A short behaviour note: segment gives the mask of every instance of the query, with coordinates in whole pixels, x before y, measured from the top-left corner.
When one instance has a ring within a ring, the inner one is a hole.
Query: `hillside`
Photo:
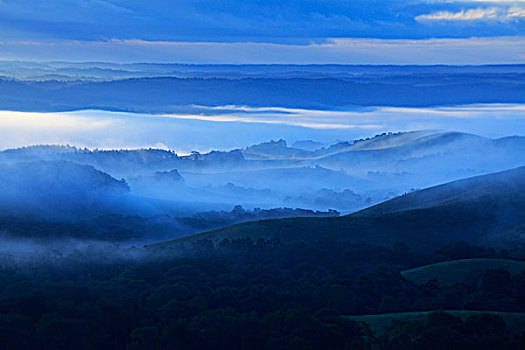
[[[0,164],[0,196],[3,202],[2,207],[11,207],[16,203],[40,203],[46,205],[55,204],[60,205],[62,201],[86,201],[99,199],[109,196],[120,196],[129,192],[129,185],[123,180],[118,180],[103,172],[98,170],[91,166],[78,164],[67,161],[38,161],[34,162],[23,162],[11,164]]]
[[[427,312],[405,312],[373,315],[353,316],[344,316],[349,320],[365,322],[375,331],[381,331],[392,324],[394,322],[421,322],[427,320],[427,317],[434,312],[425,311]],[[472,316],[478,316],[488,314],[501,317],[505,322],[511,332],[520,333],[525,330],[525,314],[521,313],[513,312],[476,311],[459,310],[446,310],[446,313],[460,318],[464,320]]]
[[[525,262],[521,261],[504,259],[463,259],[461,260],[448,261],[419,267],[403,271],[402,273],[403,277],[418,284],[422,284],[430,280],[435,279],[442,285],[452,285],[456,283],[463,283],[469,285],[475,285],[480,282],[485,272],[490,269],[505,269],[512,275],[525,271]]]
[[[351,242],[361,242],[386,246],[401,242],[418,249],[434,249],[440,245],[460,240],[481,244],[486,243],[493,245],[503,244],[510,239],[522,240],[521,234],[516,237],[507,237],[504,233],[521,226],[525,221],[525,167],[454,182],[406,195],[354,214],[338,218],[306,218],[260,221],[236,225],[173,241],[172,244],[182,244],[198,240],[207,239],[217,242],[222,240],[249,237],[255,240],[259,238],[273,239],[278,238],[285,242],[312,242],[322,239]]]
[[[123,180],[118,180],[103,172],[98,170],[91,166],[78,164],[67,161],[37,161],[6,164],[0,164],[0,216],[23,218],[27,216],[44,218],[45,220],[62,219],[69,219],[89,216],[95,213],[111,213],[122,204],[130,190],[128,184]]]
[[[15,196],[20,195],[42,196],[46,195],[67,196],[75,196],[83,194],[102,192],[116,193],[121,194],[129,191],[129,187],[125,181],[118,180],[103,172],[98,170],[91,166],[78,164],[66,161],[38,161],[36,162],[24,162],[12,164],[3,164],[0,167],[0,194],[4,196],[11,195]]]
[[[516,169],[456,181],[422,190],[404,195],[361,211],[355,214],[359,216],[390,214],[396,212],[409,210],[452,205],[463,202],[484,201],[491,201],[491,197],[500,197],[504,201],[524,200],[522,191],[525,189],[525,167],[521,167]],[[495,206],[500,206],[496,202]]]

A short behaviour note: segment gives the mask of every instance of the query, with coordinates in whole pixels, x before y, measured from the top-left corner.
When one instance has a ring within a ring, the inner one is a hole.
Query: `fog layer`
[[[114,149],[154,147],[174,150],[178,153],[187,154],[194,150],[202,152],[240,148],[270,140],[286,139],[292,145],[295,141],[312,140],[324,143],[333,143],[339,140],[350,140],[368,137],[385,132],[391,132],[430,129],[461,131],[494,138],[504,136],[525,134],[525,107],[521,105],[481,105],[432,108],[361,108],[350,110],[311,110],[276,108],[252,108],[230,107],[215,108],[193,107],[184,113],[161,115],[126,113],[90,110],[64,113],[31,113],[6,111],[0,112],[0,128],[2,132],[0,148],[5,149],[40,144],[68,144],[82,147]]]

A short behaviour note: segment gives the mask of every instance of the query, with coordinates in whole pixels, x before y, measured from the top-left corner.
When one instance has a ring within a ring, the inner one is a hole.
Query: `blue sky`
[[[417,63],[479,64],[484,63],[525,63],[525,0],[516,1],[506,0],[493,1],[477,0],[466,1],[442,0],[239,0],[45,0],[0,0],[0,59],[61,60],[147,61],[197,63]],[[403,46],[409,49],[403,54]]]

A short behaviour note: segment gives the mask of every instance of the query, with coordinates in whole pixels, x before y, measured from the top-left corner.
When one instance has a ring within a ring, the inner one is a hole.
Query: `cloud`
[[[517,7],[506,8],[494,7],[489,7],[487,8],[477,8],[465,10],[463,9],[457,12],[445,11],[434,12],[429,14],[420,15],[415,18],[417,22],[436,21],[492,21],[505,22],[525,19],[525,8]]]
[[[525,0],[469,0],[465,1],[457,1],[460,2],[474,2],[491,3],[521,3],[525,2]]]
[[[491,1],[475,0],[471,1],[387,0],[350,1],[346,0],[244,0],[240,2],[236,0],[66,0],[1,0],[0,5],[0,37],[4,40],[65,40],[100,41],[112,38],[123,40],[137,39],[154,42],[250,42],[303,45],[313,42],[322,42],[327,38],[345,38],[349,37],[391,39],[416,39],[482,36],[513,36],[524,32],[523,21],[511,20],[522,18],[522,5],[525,0],[514,2],[502,0]],[[452,29],[441,26],[428,26],[425,22],[458,19],[477,18],[498,18],[485,27],[473,29],[465,26]],[[466,5],[475,6],[486,3],[487,9],[463,9]]]

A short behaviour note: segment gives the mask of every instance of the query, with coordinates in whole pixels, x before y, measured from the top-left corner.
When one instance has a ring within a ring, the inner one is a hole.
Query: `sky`
[[[300,63],[397,64],[468,64],[525,63],[525,0],[475,0],[465,1],[443,0],[154,0],[0,0],[0,59],[132,62],[219,63]]]

